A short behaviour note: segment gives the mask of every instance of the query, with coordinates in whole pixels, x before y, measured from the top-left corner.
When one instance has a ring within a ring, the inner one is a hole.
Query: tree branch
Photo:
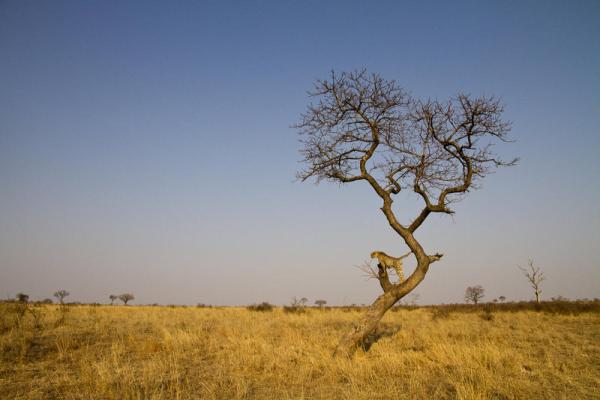
[[[390,282],[388,273],[386,268],[380,264],[377,265],[378,269],[378,278],[380,285],[385,293],[392,289],[394,285]]]

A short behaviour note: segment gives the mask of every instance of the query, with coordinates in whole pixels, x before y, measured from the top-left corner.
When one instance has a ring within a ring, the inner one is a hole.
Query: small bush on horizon
[[[263,302],[259,304],[253,304],[246,307],[249,311],[262,312],[272,312],[274,308],[275,307],[271,304],[267,302]]]
[[[302,313],[306,313],[307,311],[305,307],[293,305],[287,306],[283,306],[283,309],[284,313],[295,313],[299,314]]]

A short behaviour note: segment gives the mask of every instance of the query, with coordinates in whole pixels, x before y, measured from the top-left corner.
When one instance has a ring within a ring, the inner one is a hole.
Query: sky
[[[295,181],[301,158],[295,124],[310,101],[306,94],[316,79],[327,77],[331,70],[348,71],[365,68],[395,81],[415,97],[445,99],[460,92],[502,97],[515,142],[499,149],[506,158],[521,157],[518,166],[498,170],[456,207],[455,216],[432,216],[416,234],[428,253],[444,253],[417,289],[420,304],[462,302],[466,286],[483,285],[487,301],[502,295],[509,300],[532,300],[533,292],[517,267],[532,259],[546,274],[541,297],[600,298],[600,120],[600,3],[596,1],[400,2],[244,1],[2,1],[0,7],[0,296],[5,298],[24,291],[34,299],[50,298],[57,289],[67,289],[70,301],[107,302],[109,294],[134,293],[136,303],[241,305],[264,301],[285,305],[294,296],[325,300],[330,304],[371,303],[380,292],[377,281],[365,279],[356,266],[367,260],[374,249],[402,255],[407,249],[380,212],[380,199],[362,182],[343,186]],[[406,218],[417,210],[416,199],[409,198],[397,207]],[[405,272],[411,273],[415,261],[408,261]]]

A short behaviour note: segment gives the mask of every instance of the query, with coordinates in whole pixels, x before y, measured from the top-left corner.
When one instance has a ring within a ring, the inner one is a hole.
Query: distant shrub
[[[299,306],[291,305],[289,306],[285,306],[283,307],[283,311],[286,313],[295,313],[297,314],[306,313],[306,308],[302,306]]]
[[[362,311],[363,309],[364,308],[356,304],[350,304],[352,305],[345,306],[341,306],[340,308],[343,312],[347,312]]]
[[[27,303],[29,299],[29,295],[25,294],[26,293],[19,292],[16,296],[17,301],[23,303]]]
[[[273,305],[267,302],[263,302],[259,304],[254,304],[247,306],[248,311],[265,312],[269,312],[273,311],[274,307]]]
[[[415,305],[399,304],[397,305],[392,307],[391,310],[391,311],[395,312],[403,310],[414,311],[422,307]]]
[[[504,303],[485,303],[476,305],[472,304],[446,304],[431,306],[424,306],[423,308],[435,310],[444,309],[450,312],[467,313],[478,313],[487,310],[492,313],[499,312],[511,312],[532,311],[564,315],[578,315],[582,313],[600,313],[600,302],[596,301],[544,301],[537,303],[533,301],[510,302]]]

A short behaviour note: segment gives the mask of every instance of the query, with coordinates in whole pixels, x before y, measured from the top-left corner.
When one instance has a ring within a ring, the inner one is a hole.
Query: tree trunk
[[[361,345],[364,341],[366,337],[376,329],[379,322],[383,316],[396,302],[400,298],[396,299],[390,292],[387,292],[378,297],[372,305],[367,310],[361,321],[353,327],[351,331],[344,335],[338,345],[334,353],[335,356],[344,356],[348,357],[352,355],[357,346]]]
[[[352,330],[343,336],[334,352],[334,356],[343,356],[350,357],[354,352],[357,347],[364,343],[366,338],[376,329],[379,322],[387,311],[398,301],[412,291],[424,278],[429,266],[430,262],[438,260],[442,255],[437,255],[430,259],[422,253],[424,257],[420,257],[419,264],[411,276],[401,284],[392,284],[390,288],[384,289],[384,293],[377,298],[369,307],[359,323],[353,326]]]
[[[413,235],[413,231],[418,228],[418,224],[408,229],[402,226],[397,220],[391,208],[392,202],[388,195],[380,194],[384,201],[382,210],[392,228],[401,236],[408,247],[416,258],[417,265],[413,273],[403,282],[396,284],[391,283],[384,266],[379,265],[378,279],[384,292],[375,301],[367,310],[360,322],[352,328],[350,332],[343,336],[334,352],[334,356],[351,356],[356,348],[365,341],[366,337],[374,331],[383,316],[395,303],[413,290],[425,277],[431,263],[440,260],[443,255],[438,253],[429,257]],[[360,165],[364,173],[364,166]]]

